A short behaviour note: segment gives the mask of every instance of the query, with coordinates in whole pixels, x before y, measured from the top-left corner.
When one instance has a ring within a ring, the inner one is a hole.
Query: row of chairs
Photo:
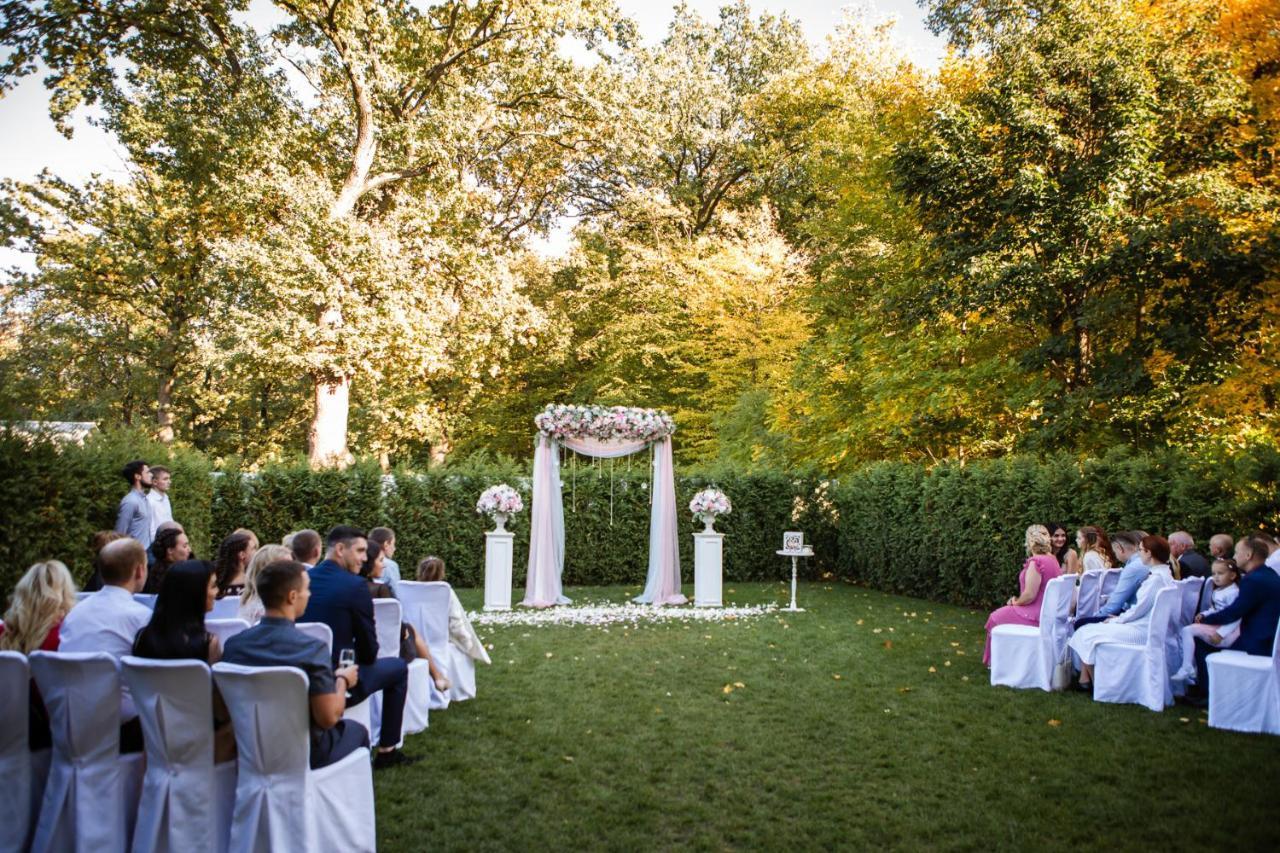
[[[1176,655],[1178,633],[1204,606],[1211,589],[1208,580],[1189,577],[1157,593],[1145,643],[1103,643],[1098,646],[1094,670],[1093,696],[1096,701],[1141,704],[1156,712],[1173,703],[1174,685],[1170,677],[1180,662]],[[1039,626],[1000,625],[993,628],[991,639],[991,685],[1051,690],[1055,665],[1064,658],[1071,632],[1071,604],[1075,598],[1077,616],[1094,615],[1105,600],[1107,575],[1119,576],[1117,571],[1087,572],[1080,577],[1078,594],[1074,574],[1050,580],[1042,600]],[[1280,734],[1280,629],[1278,625],[1270,659],[1225,649],[1208,657],[1210,681],[1209,726],[1242,731]]]
[[[211,669],[200,661],[161,661],[128,657],[119,662],[107,654],[32,653],[30,660],[17,652],[0,653],[0,773],[13,784],[12,796],[0,800],[0,850],[150,851],[373,850],[376,846],[372,781],[367,749],[316,772],[309,769],[309,713],[306,675],[289,667],[249,668],[220,663]],[[400,598],[373,601],[381,657],[398,655],[401,620],[412,623],[454,685],[446,694],[435,688],[425,659],[412,662],[401,738],[427,728],[429,712],[475,696],[474,661],[448,643],[449,586],[445,583],[401,582]],[[236,762],[213,764],[212,677],[232,714],[239,756]],[[119,704],[122,687],[127,687],[138,710],[146,744],[145,779],[143,755],[119,753]],[[53,749],[31,754],[28,739],[28,686],[34,677],[51,720]],[[381,693],[348,710],[346,716],[364,724],[376,742],[381,720]],[[211,618],[205,626],[223,642],[250,626],[238,618]],[[332,648],[332,632],[323,623],[299,623],[298,628]]]

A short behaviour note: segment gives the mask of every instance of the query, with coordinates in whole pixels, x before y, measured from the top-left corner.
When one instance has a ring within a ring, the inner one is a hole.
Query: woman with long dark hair
[[[258,547],[258,541],[254,532],[244,529],[237,529],[223,540],[219,549],[216,565],[218,598],[241,595],[245,586],[248,566]]]
[[[1050,536],[1052,553],[1058,561],[1064,574],[1081,574],[1082,568],[1078,554],[1070,545],[1068,540],[1069,534],[1067,528],[1060,524],[1051,523],[1047,526]]]
[[[186,560],[169,567],[160,586],[151,620],[136,636],[132,653],[138,657],[175,660],[192,659],[201,661],[211,666],[221,660],[222,651],[219,639],[205,629],[205,616],[213,607],[217,591],[215,564],[202,560]],[[234,732],[231,726],[229,713],[215,684],[213,690],[214,756],[216,764],[235,758]]]
[[[163,526],[156,534],[149,549],[154,562],[149,566],[147,579],[143,592],[149,594],[157,594],[167,570],[173,565],[191,558],[191,550],[188,538],[181,527],[175,525]]]
[[[366,561],[361,566],[359,574],[367,581],[371,595],[374,599],[383,598],[395,598],[389,586],[381,581],[385,558],[382,546],[376,541],[368,540]]]

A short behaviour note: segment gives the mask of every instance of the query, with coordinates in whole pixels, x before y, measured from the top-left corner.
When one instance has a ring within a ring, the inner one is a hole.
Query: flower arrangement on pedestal
[[[495,532],[505,532],[505,523],[510,516],[523,510],[523,502],[521,496],[515,489],[504,483],[489,487],[481,495],[475,508],[478,514],[487,515],[495,521]]]
[[[705,527],[703,532],[709,533],[714,532],[713,524],[716,517],[729,514],[732,508],[728,497],[720,490],[713,488],[708,488],[696,493],[690,503],[689,508],[695,517],[703,521]]]
[[[552,439],[577,438],[591,438],[604,441],[655,441],[669,436],[675,432],[674,421],[667,413],[659,410],[638,408],[550,404],[534,418],[535,424],[541,433]]]

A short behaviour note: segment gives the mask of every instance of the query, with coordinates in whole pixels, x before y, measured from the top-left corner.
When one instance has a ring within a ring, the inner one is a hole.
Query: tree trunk
[[[434,443],[430,446],[430,464],[435,465],[444,463],[451,449],[451,444],[447,438],[441,438],[438,442]]]
[[[350,383],[349,377],[344,376],[336,378],[315,378],[314,395],[315,410],[309,433],[308,446],[308,460],[312,467],[346,467],[352,460],[347,443],[347,430]]]

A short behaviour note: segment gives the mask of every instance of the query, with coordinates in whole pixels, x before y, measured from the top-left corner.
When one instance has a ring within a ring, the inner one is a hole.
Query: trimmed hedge
[[[684,473],[676,478],[683,579],[691,584],[693,520],[685,509],[694,492],[710,484],[727,492],[734,512],[716,523],[725,539],[725,581],[783,580],[790,565],[776,554],[784,529],[803,529],[817,552],[803,567],[806,578],[835,578],[909,595],[976,606],[1001,602],[1015,590],[1025,526],[1048,521],[1161,531],[1184,528],[1201,540],[1217,530],[1239,532],[1280,522],[1280,453],[1258,446],[1224,460],[1193,460],[1180,453],[1135,454],[1119,449],[1100,459],[1012,457],[960,464],[878,463],[864,466],[834,482],[773,471]],[[83,446],[60,446],[0,433],[0,462],[7,474],[0,486],[0,584],[8,591],[28,564],[51,555],[64,560],[82,581],[89,571],[88,540],[95,530],[111,527],[124,486],[118,470],[130,458],[163,459],[173,470],[174,514],[186,527],[197,554],[212,557],[220,539],[238,526],[254,529],[265,543],[304,526],[323,531],[337,523],[392,526],[398,537],[396,558],[407,577],[428,553],[444,557],[453,584],[482,586],[484,533],[490,524],[473,509],[482,489],[505,480],[530,498],[527,464],[482,456],[425,471],[400,470],[388,478],[367,461],[343,471],[312,472],[301,459],[245,474],[233,468],[217,473],[196,451],[169,449],[126,432],[95,435]],[[621,462],[563,467],[566,540],[565,585],[642,584],[647,570],[649,465]],[[523,586],[528,549],[528,511],[507,523],[516,535],[515,583]]]

